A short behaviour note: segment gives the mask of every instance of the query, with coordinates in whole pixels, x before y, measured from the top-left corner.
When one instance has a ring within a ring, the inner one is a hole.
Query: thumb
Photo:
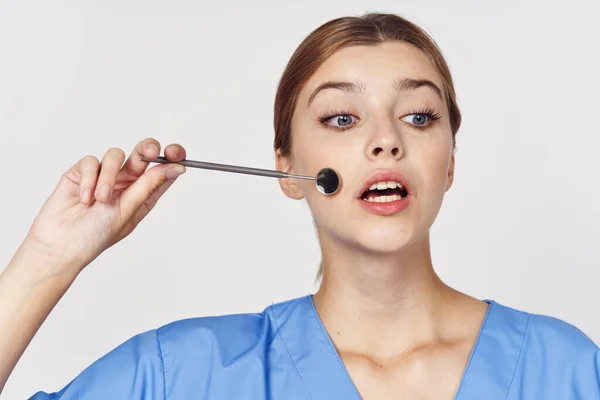
[[[132,216],[136,214],[139,209],[152,198],[152,207],[157,202],[159,197],[171,186],[167,183],[186,171],[185,167],[179,164],[172,165],[166,164],[161,164],[151,168],[141,176],[127,189],[122,193],[120,204],[121,214],[124,219],[128,219]]]

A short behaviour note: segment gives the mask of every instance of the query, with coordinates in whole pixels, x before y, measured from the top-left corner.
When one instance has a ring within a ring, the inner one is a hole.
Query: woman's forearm
[[[18,250],[0,277],[0,394],[19,359],[46,318],[73,282],[80,268],[65,268],[56,258],[37,248],[32,244],[24,242]]]

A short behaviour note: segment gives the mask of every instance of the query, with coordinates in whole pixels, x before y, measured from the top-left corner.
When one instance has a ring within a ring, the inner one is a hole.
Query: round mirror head
[[[325,168],[320,170],[316,177],[316,184],[317,188],[322,194],[327,195],[331,195],[336,193],[341,185],[341,180],[339,176],[336,171],[330,168]]]

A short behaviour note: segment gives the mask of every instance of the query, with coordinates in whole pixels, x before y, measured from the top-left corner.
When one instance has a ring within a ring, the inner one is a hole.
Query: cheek
[[[449,166],[450,166],[451,154],[450,148],[443,146],[437,151],[428,152],[422,156],[423,163],[421,169],[420,183],[422,181],[423,190],[422,194],[428,204],[427,207],[438,208],[446,192],[447,186]]]
[[[351,147],[353,142],[336,135],[323,132],[316,133],[299,131],[297,135],[293,138],[294,160],[293,169],[298,173],[314,176],[323,168],[333,168],[341,174],[343,179],[348,167],[356,163],[356,153]]]
[[[430,179],[438,185],[444,186],[447,179],[450,163],[450,156],[444,153],[432,158],[428,166],[428,170],[430,174]]]

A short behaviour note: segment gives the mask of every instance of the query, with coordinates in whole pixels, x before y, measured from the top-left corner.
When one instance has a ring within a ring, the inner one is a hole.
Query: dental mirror
[[[162,156],[155,159],[151,159],[141,156],[142,161],[167,164],[170,163],[177,163],[189,167],[238,173],[263,176],[281,178],[294,178],[310,180],[315,180],[316,186],[318,191],[325,195],[331,195],[337,192],[341,185],[341,180],[338,173],[334,170],[330,168],[324,168],[319,171],[316,177],[290,174],[280,171],[230,165],[191,160],[183,160],[179,162],[171,161]]]

